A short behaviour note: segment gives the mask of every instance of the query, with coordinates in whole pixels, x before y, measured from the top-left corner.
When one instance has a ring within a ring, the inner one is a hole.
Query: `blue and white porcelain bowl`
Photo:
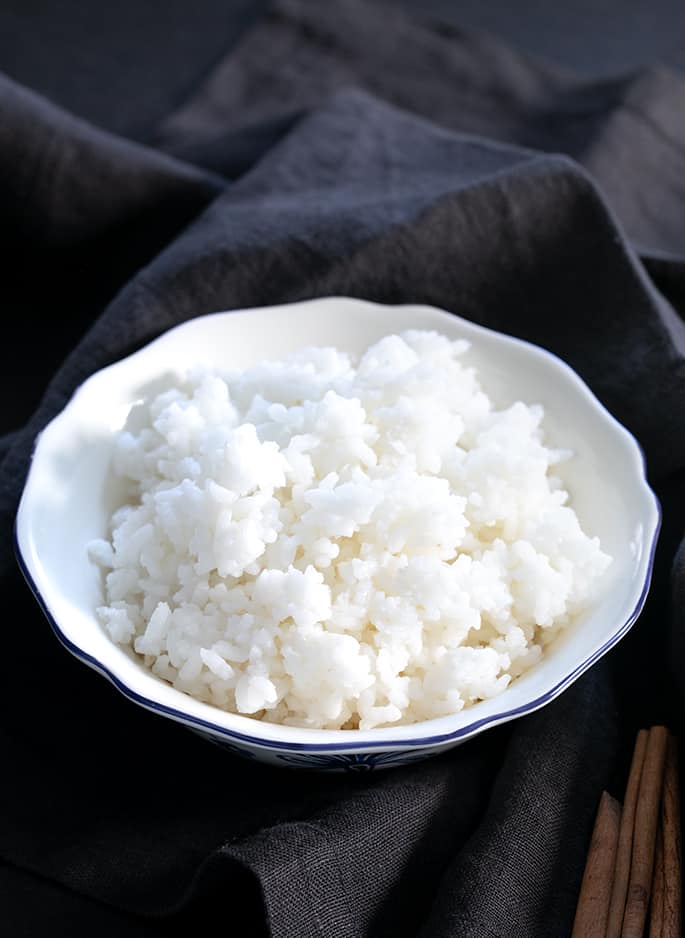
[[[438,309],[417,305],[383,306],[341,296],[276,307],[221,313],[192,320],[168,332],[133,355],[91,376],[39,436],[16,520],[17,557],[26,578],[58,638],[73,654],[108,678],[128,699],[187,726],[230,751],[275,765],[360,770],[397,765],[440,753],[491,727],[534,711],[550,702],[619,641],[638,617],[648,590],[659,523],[658,502],[646,482],[642,455],[636,440],[602,406],[579,377],[559,359],[538,347],[475,325]],[[472,342],[468,357],[479,370],[485,388],[498,406],[517,399],[544,404],[546,438],[550,444],[572,448],[575,457],[559,469],[585,531],[598,537],[614,559],[597,602],[548,648],[542,661],[495,698],[474,705],[454,715],[410,725],[369,730],[308,730],[263,722],[221,710],[183,694],[147,670],[133,652],[111,642],[94,612],[102,600],[102,573],[88,558],[86,544],[107,534],[109,519],[121,496],[109,468],[114,432],[121,428],[132,406],[162,381],[198,361],[218,367],[245,367],[265,358],[281,356],[304,345],[332,345],[356,354],[386,334],[410,328],[431,329]]]

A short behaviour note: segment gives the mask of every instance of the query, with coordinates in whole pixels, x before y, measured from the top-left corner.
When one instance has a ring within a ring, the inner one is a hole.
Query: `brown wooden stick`
[[[661,822],[663,837],[664,859],[664,897],[662,938],[681,938],[682,916],[681,871],[682,866],[677,746],[676,741],[672,736],[669,740],[664,779]]]
[[[626,897],[630,874],[635,813],[648,736],[648,730],[639,730],[636,739],[623,806],[612,892],[605,938],[620,938],[622,929]]]
[[[617,848],[621,814],[621,805],[605,791],[601,797],[592,835],[578,901],[572,934],[572,938],[604,938],[605,934]]]
[[[622,938],[642,938],[649,904],[653,871],[657,828],[659,821],[664,767],[668,737],[666,727],[657,726],[650,729],[645,756],[636,810],[630,876],[623,923]]]
[[[663,932],[664,900],[664,854],[662,824],[658,826],[650,908],[649,938],[662,938]]]

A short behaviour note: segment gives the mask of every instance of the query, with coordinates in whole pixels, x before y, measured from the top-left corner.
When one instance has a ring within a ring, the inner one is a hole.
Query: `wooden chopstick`
[[[572,934],[572,938],[604,938],[609,908],[621,817],[621,805],[605,791],[602,795],[592,835],[590,848],[584,872]]]
[[[606,933],[606,938],[620,938],[622,929],[625,904],[630,874],[635,814],[648,736],[648,730],[640,730],[637,735],[623,807],[616,862]]]
[[[656,851],[655,856],[650,909],[649,938],[662,938],[663,932],[664,902],[664,854],[662,825],[660,824],[657,832]]]
[[[664,896],[661,938],[681,938],[682,918],[681,875],[682,865],[680,818],[678,766],[677,745],[675,738],[671,737],[668,744],[664,782],[661,818],[661,826],[664,858],[663,879]]]
[[[650,728],[645,755],[635,816],[630,876],[623,922],[622,938],[642,938],[646,921],[650,898],[657,832],[659,821],[664,769],[669,732],[662,725]]]

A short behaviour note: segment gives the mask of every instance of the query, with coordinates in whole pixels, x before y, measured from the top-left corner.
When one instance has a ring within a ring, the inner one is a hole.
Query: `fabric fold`
[[[251,141],[253,160],[262,154],[261,145],[272,145],[279,122],[317,106],[343,87],[354,86],[449,128],[547,152],[563,152],[583,164],[599,183],[632,242],[647,250],[669,250],[685,257],[685,224],[681,210],[685,172],[685,80],[666,68],[650,68],[613,79],[590,82],[515,52],[493,38],[428,20],[414,19],[379,1],[341,0],[334,5],[308,0],[278,0],[267,15],[257,22],[187,102],[161,123],[155,143],[203,164],[203,143],[211,154],[210,165],[220,166],[212,141],[240,128]],[[235,158],[235,143],[226,156]],[[235,173],[237,165],[226,164]]]
[[[37,405],[49,376],[126,281],[189,222],[226,184],[212,174],[91,126],[0,74],[0,198],[3,208],[3,223],[0,227],[0,251],[3,261],[4,344],[0,350],[0,369],[12,377],[13,399],[5,429],[17,429]],[[13,352],[14,346],[23,350],[20,358]]]

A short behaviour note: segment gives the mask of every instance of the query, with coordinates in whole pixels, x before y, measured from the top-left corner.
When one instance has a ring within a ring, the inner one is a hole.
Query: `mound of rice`
[[[552,468],[569,454],[545,447],[541,430],[542,408],[519,403],[495,410],[473,370],[460,360],[469,344],[429,332],[412,331],[383,338],[355,362],[335,348],[312,348],[238,372],[215,373],[196,367],[174,388],[137,407],[115,442],[115,471],[130,483],[130,499],[112,517],[111,540],[90,544],[91,557],[106,569],[106,604],[96,611],[114,642],[132,646],[152,671],[181,690],[221,708],[273,722],[316,728],[369,728],[419,721],[451,713],[496,694],[540,659],[544,647],[593,597],[610,559],[582,529]]]

